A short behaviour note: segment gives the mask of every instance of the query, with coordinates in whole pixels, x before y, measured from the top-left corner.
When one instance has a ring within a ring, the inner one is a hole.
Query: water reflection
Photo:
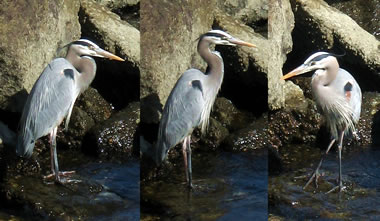
[[[160,217],[161,219],[188,220],[229,220],[239,218],[239,220],[267,220],[267,152],[262,150],[246,153],[201,153],[193,157],[193,179],[194,190],[189,193],[186,188],[183,168],[177,164],[175,171],[168,178],[151,183],[142,187],[142,220],[148,220]]]
[[[338,158],[336,153],[333,149],[324,162],[321,171],[324,175],[320,179],[318,189],[313,183],[305,190],[302,189],[309,177],[305,176],[301,180],[294,177],[311,174],[316,165],[319,161],[321,151],[316,148],[311,148],[307,146],[294,146],[292,147],[287,147],[290,151],[289,156],[296,152],[295,156],[289,157],[285,164],[285,172],[278,176],[270,176],[269,181],[270,206],[269,210],[271,214],[287,218],[300,219],[366,219],[370,218],[376,220],[380,218],[380,206],[378,202],[380,201],[380,148],[358,147],[351,147],[343,152],[342,157],[343,181],[348,190],[340,194],[336,193],[324,194],[330,189],[337,184],[338,170]]]

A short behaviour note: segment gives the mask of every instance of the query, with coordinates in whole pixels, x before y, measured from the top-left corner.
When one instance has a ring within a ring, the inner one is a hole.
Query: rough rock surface
[[[271,56],[269,56],[268,75],[268,104],[270,110],[275,110],[285,106],[285,91],[284,82],[280,79],[282,75],[282,67],[286,59],[286,55],[291,51],[293,43],[292,40],[291,33],[294,27],[294,17],[289,0],[282,1],[270,0],[269,3],[269,16],[268,20],[269,28],[268,27],[269,40],[271,43]],[[292,87],[292,84],[287,84],[287,87]]]
[[[221,11],[227,12],[230,15],[241,21],[247,25],[251,25],[252,24],[260,21],[261,20],[267,20],[268,18],[268,8],[267,0],[258,0],[254,1],[246,0],[220,0],[222,1],[217,1],[217,4]]]
[[[132,26],[126,21],[120,19],[118,15],[112,12],[107,8],[89,0],[83,0],[81,3],[81,9],[79,15],[82,28],[82,35],[86,37],[89,36],[97,42],[100,46],[113,53],[120,56],[126,60],[125,62],[113,61],[102,59],[97,59],[98,70],[97,75],[92,84],[102,95],[102,96],[118,110],[125,108],[130,102],[139,100],[139,80],[140,73],[139,69],[140,63],[140,34],[138,30]]]
[[[17,94],[21,94],[22,90],[30,91],[34,83],[48,63],[56,56],[56,49],[80,37],[80,28],[78,20],[79,0],[70,0],[62,2],[54,1],[41,1],[29,2],[18,0],[16,1],[1,1],[0,6],[0,45],[0,108],[14,111],[21,112],[25,96],[17,99]]]
[[[231,132],[234,131],[241,129],[245,127],[249,124],[249,122],[253,120],[253,118],[250,113],[244,113],[236,108],[231,101],[223,97],[218,97],[215,101],[211,115],[213,117],[218,121]]]
[[[248,126],[229,135],[223,142],[223,148],[228,151],[242,152],[247,151],[251,151],[255,149],[264,148],[268,147],[268,141],[269,137],[267,132],[268,118],[266,114],[262,117],[252,123]]]
[[[104,44],[108,46],[108,50],[126,59],[137,67],[140,63],[140,34],[138,30],[126,22],[121,20],[119,16],[109,11],[105,8],[90,0],[81,0],[81,7],[84,11],[87,16],[83,19],[87,19],[81,24],[88,22],[93,25],[92,29],[93,35],[100,37],[104,43]],[[91,28],[90,24],[85,24],[90,26]]]
[[[94,0],[97,2],[102,5],[107,7],[111,9],[117,9],[125,7],[134,6],[140,3],[140,0]]]
[[[139,150],[134,148],[138,148],[137,139],[137,133],[136,135],[137,126],[140,120],[140,105],[137,101],[129,105],[128,107],[115,114],[107,120],[93,127],[89,133],[86,137],[86,143],[83,144],[83,148],[85,152],[98,156],[102,158],[110,159],[111,158],[122,159],[128,156],[132,155],[133,152],[137,154]]]

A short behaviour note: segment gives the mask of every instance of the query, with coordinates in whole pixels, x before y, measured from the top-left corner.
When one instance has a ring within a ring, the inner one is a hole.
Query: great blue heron
[[[325,157],[334,143],[338,141],[339,163],[339,184],[328,192],[332,192],[338,188],[341,192],[344,188],[342,181],[342,174],[341,157],[342,145],[344,134],[355,132],[355,125],[358,121],[360,117],[362,98],[361,90],[358,84],[351,74],[345,70],[340,68],[336,58],[333,54],[325,52],[317,52],[310,56],[303,64],[281,78],[286,79],[315,70],[315,73],[313,74],[311,83],[313,96],[316,101],[318,108],[325,118],[328,127],[333,138],[320,162],[309,180],[304,187],[304,189],[315,179],[316,187],[319,175],[319,170]]]
[[[51,157],[51,167],[52,173],[44,178],[55,176],[56,182],[62,182],[60,177],[73,172],[59,172],[56,148],[56,140],[57,128],[66,116],[65,129],[67,130],[70,118],[75,101],[79,94],[86,90],[95,77],[96,71],[96,64],[94,59],[88,56],[102,57],[120,61],[124,61],[123,59],[104,50],[89,40],[84,39],[80,39],[69,44],[67,53],[65,58],[58,58],[49,63],[35,83],[29,95],[25,104],[20,122],[16,148],[17,155],[27,157],[31,156],[34,148],[35,142],[40,137],[50,134]]]
[[[200,36],[197,49],[199,54],[207,63],[209,68],[207,73],[203,73],[196,69],[190,69],[183,73],[172,90],[166,102],[163,112],[159,127],[158,138],[156,146],[156,151],[155,160],[158,165],[165,159],[170,148],[183,141],[183,146],[182,150],[184,159],[185,170],[188,187],[192,187],[191,153],[190,142],[193,129],[201,124],[202,132],[204,132],[208,124],[211,109],[222,83],[224,72],[224,67],[222,58],[219,52],[210,50],[210,44],[225,45],[232,45],[230,46],[242,45],[250,47],[255,47],[253,44],[242,41],[233,37],[225,32],[218,30],[212,30]]]

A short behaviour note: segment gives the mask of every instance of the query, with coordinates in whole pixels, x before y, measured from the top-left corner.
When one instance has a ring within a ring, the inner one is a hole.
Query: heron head
[[[212,30],[204,34],[200,37],[201,39],[209,41],[211,43],[213,43],[219,45],[228,45],[232,46],[241,45],[251,47],[256,47],[255,45],[247,42],[245,42],[239,39],[235,38],[229,34],[223,31],[219,30]]]
[[[312,54],[304,63],[290,72],[283,76],[282,77],[283,80],[299,75],[307,73],[313,71],[318,70],[322,70],[322,71],[326,70],[329,66],[338,64],[336,59],[332,54],[325,52],[318,52],[313,54]]]
[[[90,56],[106,58],[113,60],[123,61],[125,60],[107,51],[102,49],[97,45],[89,40],[85,39],[81,39],[76,41],[75,41],[70,44],[70,48],[74,49],[79,56]]]

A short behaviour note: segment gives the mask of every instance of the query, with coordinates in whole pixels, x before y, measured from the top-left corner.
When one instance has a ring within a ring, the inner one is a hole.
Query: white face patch
[[[218,34],[224,36],[227,38],[232,38],[232,36],[225,32],[220,30],[211,30],[207,33]]]
[[[321,55],[327,55],[330,53],[324,52],[319,52],[312,54],[304,63],[305,65],[310,63],[310,61],[311,61],[315,58]]]
[[[97,48],[99,48],[99,46],[92,42],[86,39],[81,39],[76,42],[82,42],[86,44],[90,45],[96,49]]]

